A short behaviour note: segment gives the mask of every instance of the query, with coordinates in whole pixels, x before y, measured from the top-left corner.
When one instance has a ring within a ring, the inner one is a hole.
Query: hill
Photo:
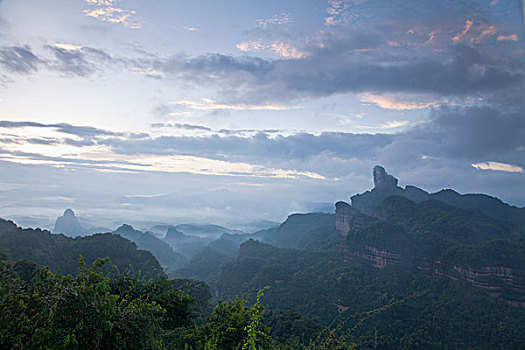
[[[134,229],[131,225],[124,224],[112,233],[118,235],[119,235],[136,243],[138,248],[146,250],[151,252],[159,262],[164,269],[169,271],[173,271],[187,265],[187,259],[179,253],[174,251],[167,243],[148,232],[144,232]]]
[[[37,229],[23,229],[17,226],[13,222],[0,219],[0,249],[3,253],[5,259],[13,262],[22,259],[28,259],[40,265],[47,266],[53,271],[60,271],[65,274],[77,274],[79,266],[78,261],[81,254],[86,263],[91,264],[95,259],[109,257],[114,265],[122,272],[130,268],[136,271],[141,271],[143,278],[149,278],[164,273],[158,262],[150,252],[138,249],[136,244],[122,237],[108,233],[76,238],[67,237],[61,234],[52,234],[48,231]]]

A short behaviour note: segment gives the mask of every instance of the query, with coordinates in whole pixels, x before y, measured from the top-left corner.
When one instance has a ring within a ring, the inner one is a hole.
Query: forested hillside
[[[16,226],[13,222],[0,219],[0,249],[5,256],[5,260],[14,262],[20,259],[28,259],[42,266],[47,266],[54,272],[60,271],[65,274],[76,274],[78,270],[78,260],[81,255],[86,263],[90,264],[97,259],[109,257],[111,261],[119,270],[124,271],[130,268],[141,273],[144,278],[151,278],[164,273],[159,263],[149,251],[138,250],[136,244],[117,235],[108,233],[89,236],[72,238],[59,234],[52,234],[48,231],[37,229],[23,229]]]

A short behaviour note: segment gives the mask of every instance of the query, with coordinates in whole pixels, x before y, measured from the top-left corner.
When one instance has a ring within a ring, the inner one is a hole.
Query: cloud
[[[433,31],[429,33],[428,34],[427,40],[426,40],[423,45],[428,45],[432,44],[437,35],[438,31]],[[412,29],[411,35],[412,34],[414,33]]]
[[[188,31],[193,32],[198,31],[198,28],[194,26],[185,26],[184,29]]]
[[[274,41],[267,43],[260,41],[239,42],[236,46],[239,50],[244,52],[265,50],[269,50],[277,54],[281,57],[288,59],[297,59],[305,57],[305,54],[301,52],[290,44],[279,41]]]
[[[380,128],[385,129],[393,129],[408,125],[409,123],[409,121],[398,121],[394,120],[396,121],[391,121],[380,125]]]
[[[328,6],[326,10],[327,14],[324,20],[326,26],[334,26],[342,24],[346,12],[349,7],[349,0],[328,0]]]
[[[259,26],[265,29],[269,27],[270,26],[278,26],[288,24],[292,22],[293,22],[291,15],[288,13],[283,13],[285,12],[278,14],[277,14],[269,18],[267,18],[257,19],[256,21]]]
[[[165,60],[160,60],[154,65],[155,69],[168,75],[170,79],[177,78],[184,79],[198,86],[204,84],[217,87],[225,99],[247,102],[258,104],[270,101],[283,101],[311,97],[321,97],[344,93],[358,93],[435,94],[445,96],[474,96],[513,88],[522,84],[524,74],[521,69],[508,69],[506,56],[491,57],[487,52],[460,44],[446,49],[447,60],[442,59],[441,55],[426,57],[386,57],[381,53],[366,53],[367,57],[360,57],[363,53],[349,54],[350,50],[362,47],[360,41],[329,41],[327,46],[311,50],[307,56],[299,60],[265,60],[253,57],[236,57],[221,55],[206,55],[190,58],[173,56]],[[507,59],[522,62],[523,58],[510,54]]]
[[[276,101],[282,103],[306,97],[321,97],[344,93],[367,93],[379,96],[391,94],[435,94],[445,96],[476,96],[514,88],[523,82],[524,73],[520,66],[524,59],[505,47],[505,54],[499,54],[481,47],[473,48],[460,43],[429,55],[404,56],[386,55],[380,49],[386,42],[377,35],[357,35],[350,38],[335,38],[323,40],[324,47],[308,47],[308,54],[294,52],[285,44],[277,43],[249,42],[239,44],[240,49],[257,51],[269,47],[281,56],[303,58],[299,59],[266,59],[250,56],[231,56],[219,54],[192,56],[180,54],[163,57],[150,56],[138,58],[113,57],[104,51],[86,47],[74,51],[54,46],[46,46],[47,50],[53,53],[53,58],[38,57],[29,47],[0,47],[0,65],[7,67],[7,71],[29,74],[43,68],[55,70],[67,75],[88,76],[104,69],[123,68],[158,79],[181,80],[196,88],[205,85],[216,90],[219,99],[254,105],[272,104]],[[404,107],[417,108],[424,106],[411,105]],[[362,49],[374,49],[363,53]]]
[[[472,40],[475,42],[480,42],[487,37],[495,35],[497,31],[497,29],[495,25],[491,25],[481,30],[481,32],[477,37]]]
[[[97,128],[92,127],[88,126],[78,126],[70,124],[65,123],[51,124],[45,124],[36,122],[24,121],[0,121],[0,128],[8,128],[12,129],[17,128],[31,127],[40,128],[52,128],[59,132],[78,136],[83,137],[108,136],[124,136],[125,134]]]
[[[110,0],[86,0],[86,3],[90,5],[101,6],[113,6],[115,2],[116,1]]]
[[[521,173],[525,173],[525,170],[521,167],[509,164],[489,161],[490,162],[471,164],[474,168],[475,168],[483,170],[490,170],[508,172]]]
[[[94,66],[89,61],[81,50],[81,48],[72,50],[73,49],[67,49],[56,45],[54,46],[46,46],[55,56],[56,60],[48,64],[49,67],[65,74],[72,74],[78,76],[86,76],[92,74],[95,70]]]
[[[99,49],[77,45],[62,43],[57,43],[53,45],[44,45],[44,49],[52,53],[53,57],[45,57],[41,55],[37,55],[29,46],[16,46],[0,47],[0,65],[4,66],[10,72],[22,74],[33,74],[43,69],[55,71],[68,75],[72,75],[81,77],[90,75],[97,71],[110,66],[124,66],[128,64],[125,60],[115,59],[104,51]]]
[[[84,9],[83,12],[86,16],[95,18],[99,20],[114,23],[119,23],[131,29],[138,29],[142,27],[142,20],[136,16],[136,11],[115,7],[117,5],[117,1],[109,0],[86,0],[86,3],[93,7],[88,9]]]
[[[155,128],[176,128],[190,130],[211,131],[213,130],[211,128],[199,125],[184,124],[176,123],[170,124],[172,123],[158,123],[150,125]]]
[[[183,100],[170,102],[170,104],[183,106],[192,109],[200,110],[204,111],[223,110],[251,111],[257,110],[280,111],[295,109],[300,109],[303,107],[295,106],[286,106],[275,104],[253,105],[240,103],[238,104],[232,104],[217,102],[211,99],[201,99],[200,103],[196,101]]]
[[[356,158],[360,159],[367,158],[373,159],[375,152],[392,142],[393,135],[379,134],[373,135],[324,132],[319,135],[300,133],[287,136],[275,135],[271,137],[265,133],[258,133],[249,137],[212,135],[204,136],[161,136],[153,138],[138,140],[128,140],[120,138],[110,138],[102,140],[98,143],[109,147],[118,154],[131,155],[186,155],[233,162],[244,162],[269,167],[278,167],[283,169],[314,172],[326,175],[327,169],[323,170],[319,165],[334,157],[343,159]],[[328,158],[321,163],[317,163],[311,159],[324,156]]]
[[[75,51],[75,50],[79,50],[83,47],[79,45],[70,44],[66,43],[55,43],[55,45],[54,46],[59,49]]]
[[[500,35],[497,37],[497,41],[518,41],[518,37],[516,33],[513,34],[505,36],[504,35]]]
[[[474,29],[474,20],[467,20],[464,27],[463,31],[452,38],[452,43],[456,44],[464,40],[467,36],[470,37],[469,42],[478,44],[488,37],[496,35],[497,29],[496,25],[491,25],[483,24],[479,25]]]
[[[29,46],[13,46],[11,47],[0,47],[0,63],[10,71],[18,73],[28,73],[35,72],[41,64],[46,63],[34,54]]]
[[[466,19],[465,24],[463,31],[458,34],[452,38],[452,42],[457,43],[459,43],[462,39],[469,31],[472,27],[474,22],[472,21],[474,20],[467,20]]]
[[[385,109],[396,110],[412,110],[423,109],[435,106],[438,102],[423,102],[403,100],[385,96],[371,94],[370,92],[365,94],[361,94],[359,97],[362,102],[374,103],[381,108]]]

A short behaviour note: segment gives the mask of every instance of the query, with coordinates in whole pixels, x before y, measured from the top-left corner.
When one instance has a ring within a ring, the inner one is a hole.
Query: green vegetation
[[[186,265],[187,263],[187,259],[179,253],[173,251],[169,244],[158,238],[149,232],[144,232],[136,230],[131,225],[124,224],[115,231],[113,233],[128,239],[135,243],[139,249],[147,250],[153,254],[163,268],[169,272],[173,271]]]
[[[28,260],[21,260],[13,265],[0,261],[0,342],[2,348],[17,349],[216,349],[221,350],[238,349],[249,350],[284,349],[291,348],[271,337],[269,328],[263,324],[263,306],[261,302],[264,289],[259,291],[255,303],[248,308],[246,300],[241,298],[219,302],[204,322],[200,323],[198,315],[208,300],[194,298],[180,288],[180,281],[170,280],[163,276],[146,281],[131,273],[116,274],[111,278],[103,274],[103,268],[109,259],[96,260],[89,269],[81,258],[79,272],[76,276],[53,273],[46,267],[41,267]],[[320,337],[309,345],[299,342],[294,343],[294,349],[329,349],[317,346],[325,341],[325,337]],[[202,290],[192,282],[184,281],[183,285],[202,297]]]
[[[0,219],[0,249],[4,250],[5,260],[13,262],[22,259],[28,259],[40,265],[49,267],[51,271],[56,272],[60,271],[64,274],[78,274],[78,259],[81,254],[86,263],[90,264],[99,258],[109,257],[112,265],[123,271],[131,268],[135,271],[140,272],[143,278],[148,279],[164,273],[159,263],[149,251],[138,250],[136,245],[125,238],[109,233],[83,237],[70,238],[60,234],[52,234],[48,231],[37,229],[22,229],[16,226],[13,222]],[[106,265],[105,272],[112,270],[112,266]]]
[[[168,280],[151,253],[137,250],[135,244],[116,235],[98,235],[73,239],[39,230],[22,230],[11,222],[0,220],[0,257],[12,263],[1,262],[0,291],[0,344],[6,348],[101,349],[237,349],[241,350],[280,349],[466,349],[525,348],[525,296],[525,241],[510,214],[497,218],[473,207],[461,209],[433,199],[416,203],[402,196],[390,196],[380,203],[374,216],[359,214],[348,218],[349,233],[345,238],[335,229],[333,214],[292,215],[280,227],[245,236],[225,234],[193,257],[188,266],[175,272],[180,277],[196,277],[209,283],[185,279]],[[81,254],[92,267],[74,262]],[[241,241],[249,237],[261,237],[265,243],[250,239],[237,248]],[[112,262],[96,260],[100,257],[111,257]],[[118,273],[131,267],[135,272]]]

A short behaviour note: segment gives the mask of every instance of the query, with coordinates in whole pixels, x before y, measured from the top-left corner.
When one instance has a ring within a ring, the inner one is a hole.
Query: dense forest
[[[8,221],[0,220],[0,255],[1,263],[0,292],[0,341],[2,348],[105,349],[377,349],[517,349],[525,347],[525,246],[522,209],[509,206],[494,198],[482,195],[464,197],[451,191],[431,195],[413,187],[397,188],[397,180],[384,172],[380,174],[390,186],[379,181],[373,190],[353,198],[352,204],[337,202],[335,214],[317,213],[291,215],[278,227],[247,234],[214,226],[213,235],[194,236],[188,227],[165,227],[165,237],[136,230],[125,224],[112,233],[72,238],[37,229],[23,229]],[[185,257],[179,253],[186,246]]]
[[[79,271],[75,276],[53,273],[46,267],[40,267],[28,260],[22,259],[13,264],[0,262],[0,344],[7,349],[270,349],[351,349],[355,346],[331,332],[323,330],[320,326],[293,313],[265,313],[260,300],[264,290],[259,291],[254,304],[248,305],[246,299],[240,298],[218,302],[211,312],[206,312],[210,297],[209,290],[199,282],[170,280],[163,276],[146,280],[132,273],[124,273],[108,277],[104,275],[103,268],[109,259],[95,261],[89,269],[80,258]],[[273,333],[263,322],[275,325]]]

